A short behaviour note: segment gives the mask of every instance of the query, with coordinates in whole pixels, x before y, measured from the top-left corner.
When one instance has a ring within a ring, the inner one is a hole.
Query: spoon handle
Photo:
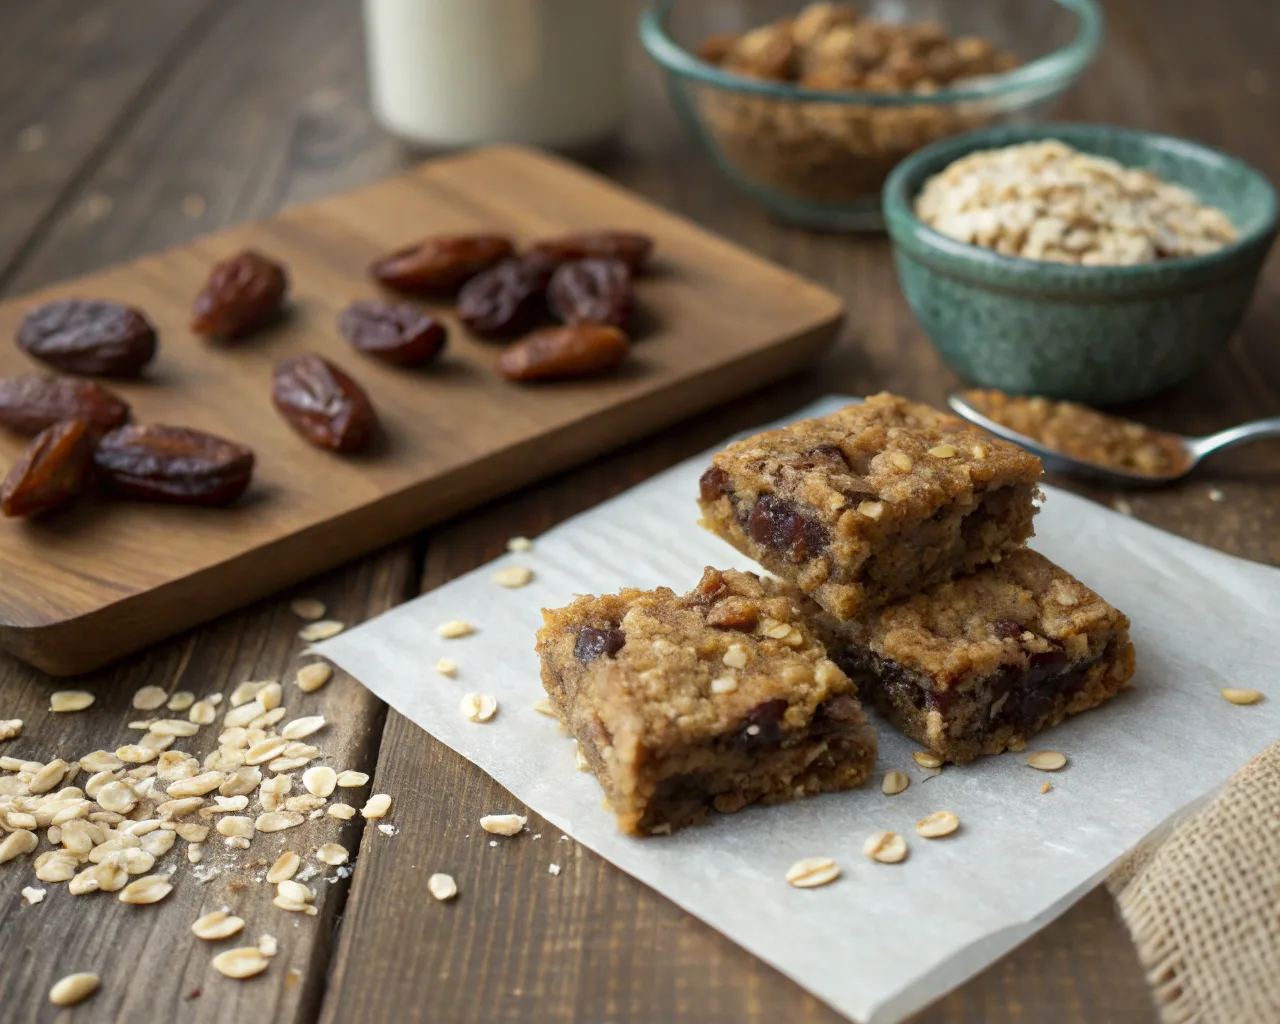
[[[1272,438],[1280,438],[1280,417],[1271,417],[1242,424],[1208,436],[1192,439],[1189,445],[1199,459],[1208,454],[1253,441]]]

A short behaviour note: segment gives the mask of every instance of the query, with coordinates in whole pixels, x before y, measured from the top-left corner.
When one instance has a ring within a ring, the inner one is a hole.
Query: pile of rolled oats
[[[221,692],[202,695],[147,685],[133,695],[132,706],[140,716],[127,727],[139,736],[114,748],[37,761],[5,753],[0,756],[0,863],[33,867],[36,879],[47,886],[66,883],[72,896],[113,891],[123,903],[157,903],[171,892],[185,860],[197,882],[207,882],[220,871],[205,851],[223,852],[229,869],[247,871],[240,857],[260,834],[290,830],[310,819],[349,820],[359,812],[341,794],[368,785],[367,773],[312,764],[327,756],[310,740],[327,726],[323,715],[290,716],[280,681],[240,682],[225,701]],[[339,844],[327,841],[315,849],[281,855],[264,880],[276,887],[275,907],[314,917],[314,893],[304,882],[331,867],[345,877],[349,852]],[[213,959],[213,967],[229,977],[248,977],[265,969],[276,943],[264,935],[264,945],[228,951]],[[201,939],[221,939],[243,928],[244,920],[224,914],[201,917],[193,930]],[[316,691],[330,679],[332,669],[324,662],[311,662],[298,669],[296,684],[301,695]],[[221,717],[216,746],[203,760],[182,749]],[[94,703],[88,693],[65,691],[51,697],[51,711],[75,712]],[[56,1004],[71,1005],[97,988],[64,979],[50,996]],[[391,797],[377,793],[362,804],[365,818],[382,818],[390,812]],[[0,720],[0,739],[10,751],[22,741],[22,721]],[[26,903],[43,901],[47,890],[30,885],[22,890]],[[163,867],[160,862],[181,839],[186,856]]]
[[[877,195],[887,173],[904,156],[928,143],[984,123],[985,114],[962,111],[958,105],[929,102],[891,106],[797,101],[741,94],[707,86],[698,94],[703,113],[721,151],[748,178],[811,201],[842,201]],[[830,92],[901,93],[928,98],[940,90],[1011,69],[1018,64],[1016,57],[980,36],[951,36],[940,22],[891,23],[863,15],[851,4],[822,2],[809,4],[796,15],[743,33],[709,38],[698,50],[701,58],[735,74]]]
[[[915,211],[922,221],[949,237],[1011,256],[1084,265],[1136,264],[1213,252],[1236,240],[1238,230],[1221,210],[1204,204],[1188,189],[1164,181],[1146,169],[1125,167],[1112,159],[1086,154],[1054,139],[968,154],[928,180],[915,201]]]

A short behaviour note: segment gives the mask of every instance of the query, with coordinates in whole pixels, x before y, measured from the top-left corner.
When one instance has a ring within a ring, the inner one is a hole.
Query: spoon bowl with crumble
[[[987,431],[1012,442],[1040,457],[1048,473],[1080,477],[1104,484],[1124,487],[1165,485],[1187,476],[1206,456],[1239,444],[1280,437],[1280,416],[1253,421],[1202,437],[1191,437],[1155,429],[1081,405],[1033,396],[1012,396],[996,390],[956,389],[948,393],[948,405],[955,413]]]

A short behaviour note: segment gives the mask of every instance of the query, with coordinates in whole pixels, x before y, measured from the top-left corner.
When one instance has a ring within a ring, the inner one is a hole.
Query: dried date
[[[155,355],[157,344],[156,329],[139,310],[116,303],[96,300],[64,299],[46,303],[31,310],[20,324],[16,338],[18,346],[32,356],[60,370],[84,375],[118,377],[136,376]]]
[[[624,263],[632,273],[639,273],[645,265],[653,248],[653,239],[639,232],[603,230],[599,231],[574,233],[535,242],[530,251],[548,258],[557,263],[594,258],[617,259]]]
[[[608,325],[580,324],[546,329],[534,333],[509,346],[498,359],[498,371],[505,378],[515,381],[535,381],[593,376],[609,371],[619,364],[629,349],[628,337],[619,329]]]
[[[377,431],[377,418],[369,399],[357,383],[340,369],[317,355],[313,354],[284,361],[275,370],[272,394],[274,404],[285,420],[306,440],[317,447],[344,453],[355,452],[365,447]]]
[[[101,479],[116,492],[131,498],[180,504],[213,506],[230,504],[242,496],[251,481],[255,458],[251,448],[194,429],[154,424],[124,426],[109,433],[101,440],[94,455],[94,463]]]
[[[28,373],[0,379],[0,425],[26,436],[32,436],[57,423],[69,420],[85,421],[96,434],[100,435],[127,422],[130,410],[127,404],[112,392],[93,381],[35,373]]]
[[[458,297],[458,314],[463,323],[476,334],[487,337],[502,337],[520,334],[534,325],[544,310],[544,297],[555,264],[540,256],[524,256],[506,260],[470,280],[460,291]]]
[[[378,259],[370,267],[371,276],[385,286],[408,294],[441,297],[453,295],[470,279],[514,254],[514,247],[510,239],[503,236],[490,234],[436,236]]]
[[[622,261],[610,258],[595,258],[568,262],[559,266],[553,274],[548,287],[549,305],[556,318],[567,324],[596,323],[624,327],[631,316],[633,299],[630,269]]]
[[[446,345],[448,332],[442,323],[411,305],[373,300],[358,300],[349,304],[339,316],[339,330],[357,350],[399,366],[419,366],[436,358]]]
[[[192,331],[203,336],[232,339],[244,337],[269,325],[279,318],[288,284],[285,268],[280,264],[252,250],[247,250],[214,265],[206,284],[195,300],[191,324]]]
[[[0,509],[6,517],[32,517],[64,504],[86,489],[90,482],[93,468],[94,432],[86,423],[72,420],[55,424],[38,433],[20,454],[18,459],[0,486]]]

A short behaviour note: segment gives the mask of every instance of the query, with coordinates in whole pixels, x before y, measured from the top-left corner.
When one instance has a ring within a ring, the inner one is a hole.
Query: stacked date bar
[[[699,483],[704,526],[777,575],[791,581],[833,615],[844,620],[931,585],[974,570],[1022,547],[1031,533],[1041,461],[1020,448],[977,431],[959,419],[884,392],[827,416],[803,421],[738,441],[716,456]]]
[[[823,614],[817,623],[830,655],[856,682],[860,691],[901,731],[948,761],[961,764],[982,756],[1023,749],[1029,737],[1062,721],[1066,716],[1097,707],[1128,685],[1134,670],[1134,650],[1128,635],[1129,620],[1078,580],[1036,552],[1024,549],[971,575],[937,585],[851,621]]]
[[[544,687],[605,792],[622,832],[659,835],[703,820],[711,810],[732,812],[754,803],[768,804],[861,785],[872,771],[877,740],[860,707],[849,679],[826,655],[803,606],[810,603],[791,588],[749,574],[708,568],[698,586],[682,597],[667,588],[579,598],[565,608],[546,610],[537,641]]]

